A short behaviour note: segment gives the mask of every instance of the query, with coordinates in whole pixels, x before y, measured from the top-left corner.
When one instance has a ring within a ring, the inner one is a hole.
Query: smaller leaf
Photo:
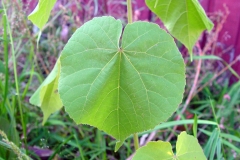
[[[206,158],[202,149],[198,142],[198,140],[193,136],[189,135],[185,132],[182,132],[178,137],[178,138],[176,146],[176,150],[177,154],[176,153],[177,159],[182,160],[206,160]]]
[[[53,113],[62,108],[63,105],[58,92],[58,82],[60,74],[60,61],[58,60],[54,67],[52,71],[41,85],[32,96],[30,99],[30,103],[37,106],[41,107],[41,108],[43,112],[44,116],[42,124],[44,124],[49,116]]]
[[[171,144],[168,142],[158,141],[156,142],[150,142],[145,146],[138,149],[135,155],[132,160],[145,160],[149,159],[154,160],[166,160],[174,157]]]
[[[32,21],[32,23],[36,25],[41,30],[48,20],[50,15],[50,13],[56,2],[56,0],[39,0],[38,4],[34,10],[28,17],[28,19]]]
[[[209,31],[213,28],[213,24],[207,16],[204,10],[200,4],[197,0],[183,0],[185,1],[173,0],[169,1],[163,0],[145,0],[147,5],[151,11],[155,13],[161,20],[172,36],[179,40],[179,41],[185,45],[188,50],[192,61],[192,52],[193,48],[199,37],[204,30],[208,30]]]
[[[133,160],[144,160],[148,159],[155,160],[206,160],[206,158],[201,147],[198,142],[196,138],[192,136],[187,134],[186,132],[182,132],[178,137],[178,138],[176,146],[176,155],[173,154],[172,148],[170,143],[168,142],[156,141],[158,142],[150,142],[145,146],[138,149],[135,155],[134,154]]]

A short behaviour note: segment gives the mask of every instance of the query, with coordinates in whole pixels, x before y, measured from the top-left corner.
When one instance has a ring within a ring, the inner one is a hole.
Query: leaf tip
[[[123,145],[124,141],[117,141],[115,146],[115,150],[113,151],[117,152],[122,145]]]
[[[209,24],[207,28],[207,29],[209,32],[213,29],[214,25],[214,24],[209,18],[209,23],[207,24]]]
[[[188,49],[190,57],[190,60],[192,63],[193,59],[193,54],[191,49]]]

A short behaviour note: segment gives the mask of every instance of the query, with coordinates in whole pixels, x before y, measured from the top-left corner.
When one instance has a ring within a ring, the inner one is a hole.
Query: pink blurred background
[[[210,54],[213,54],[223,58],[228,64],[232,62],[236,57],[240,55],[240,0],[199,0],[205,10],[209,16],[214,15],[216,19],[215,23],[218,22],[218,18],[227,17],[226,21],[223,25],[221,31],[219,32],[218,39],[215,45]],[[70,0],[72,1],[64,0],[58,0],[55,6],[55,10],[56,9],[62,8],[58,6],[68,5],[66,9],[76,13],[78,20],[85,22],[87,19],[95,16],[108,15],[114,16],[115,18],[122,19],[126,16],[126,0]],[[145,4],[144,0],[132,0],[133,4],[133,10],[134,20],[154,21],[160,24],[161,23],[148,9]],[[24,4],[30,3],[27,11],[29,13],[34,9],[37,4],[38,0],[32,0],[29,2],[29,0],[23,0]],[[233,69],[240,75],[240,61],[239,61],[233,65]],[[227,10],[229,10],[229,14],[227,16]],[[234,77],[233,77],[234,81],[238,80]],[[202,41],[204,42],[204,37]]]

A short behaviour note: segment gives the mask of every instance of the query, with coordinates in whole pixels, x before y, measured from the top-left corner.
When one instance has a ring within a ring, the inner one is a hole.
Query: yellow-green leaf
[[[132,160],[173,160],[174,156],[174,153],[173,153],[171,144],[169,142],[157,141],[155,142],[151,142],[147,143],[147,145],[142,147],[138,149]]]
[[[43,27],[47,22],[49,18],[50,14],[50,13],[55,4],[57,0],[39,0],[39,1],[36,7],[32,13],[28,16],[28,19],[32,21],[32,23],[36,25],[41,31]]]
[[[206,15],[205,11],[204,10],[199,3],[198,0],[145,0],[147,5],[150,9],[152,11],[159,17],[172,36],[179,40],[182,43],[186,46],[192,58],[192,51],[195,44],[201,34],[204,30],[209,30],[209,31],[213,28],[213,24]]]
[[[63,107],[58,91],[58,82],[60,74],[60,61],[58,60],[53,69],[46,79],[45,80],[32,96],[30,99],[30,103],[37,106],[41,107],[41,109],[43,112],[44,116],[43,121],[42,123],[44,124],[50,115]]]
[[[176,155],[173,154],[172,148],[170,143],[168,142],[156,141],[158,142],[149,142],[146,146],[139,148],[133,158],[133,160],[147,160],[145,159],[154,160],[206,160],[206,158],[202,149],[198,142],[198,140],[193,136],[189,135],[185,132],[182,132],[178,137],[177,143],[176,146]]]

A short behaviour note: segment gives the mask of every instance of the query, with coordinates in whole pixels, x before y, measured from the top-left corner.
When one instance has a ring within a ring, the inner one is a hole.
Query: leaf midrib
[[[129,63],[137,73],[144,87],[146,93],[148,104],[148,108],[150,115],[150,122],[152,122],[152,120],[150,108],[149,103],[150,105],[149,99],[147,91],[148,93],[148,91],[144,83],[140,74],[133,64],[132,64],[127,55],[123,52],[124,55]],[[134,109],[135,111],[135,106]]]

